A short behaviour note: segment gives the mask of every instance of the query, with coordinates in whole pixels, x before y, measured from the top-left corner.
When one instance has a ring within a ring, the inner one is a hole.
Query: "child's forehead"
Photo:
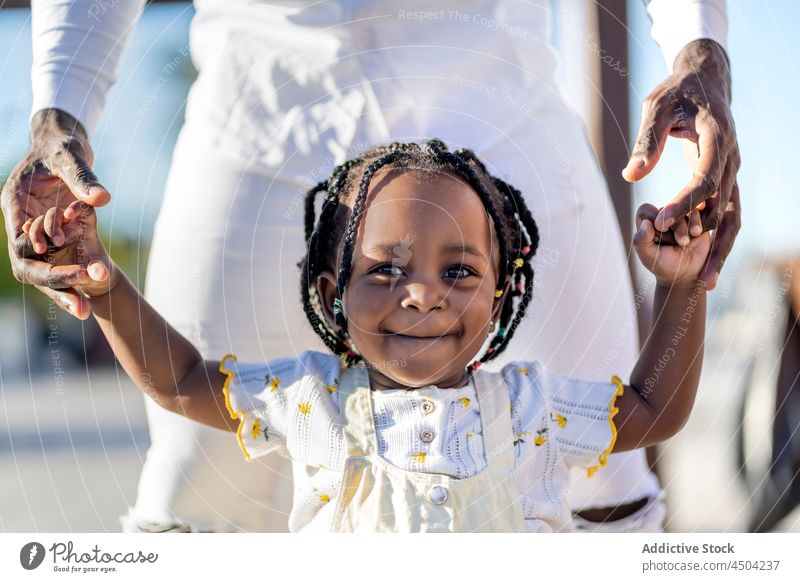
[[[390,169],[376,174],[370,184],[364,218],[359,229],[359,239],[368,245],[412,240],[421,243],[425,241],[441,246],[440,239],[454,240],[485,248],[491,254],[490,248],[496,247],[493,224],[479,196],[463,179],[444,172],[433,173],[401,171]]]
[[[443,170],[394,168],[390,167],[379,170],[372,178],[367,195],[367,205],[371,207],[391,201],[404,201],[409,202],[420,201],[427,205],[440,207],[444,210],[454,209],[485,210],[479,196],[463,178]]]

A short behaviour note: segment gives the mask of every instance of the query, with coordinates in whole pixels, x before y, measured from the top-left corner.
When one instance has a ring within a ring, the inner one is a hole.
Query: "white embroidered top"
[[[247,460],[276,451],[293,461],[294,502],[289,521],[290,532],[329,531],[343,472],[345,452],[337,389],[341,361],[336,355],[304,350],[297,358],[285,358],[258,364],[238,363],[234,356],[226,356],[219,369],[228,375],[224,388],[229,414],[241,420],[237,437]],[[528,532],[569,531],[571,515],[565,499],[571,467],[585,467],[590,475],[605,463],[616,438],[614,398],[622,394],[623,384],[616,376],[608,383],[583,381],[546,370],[537,362],[514,362],[502,369],[509,392],[516,453],[515,476]],[[458,479],[475,475],[486,467],[475,387],[472,380],[463,387],[443,389],[433,386],[416,389],[372,390],[378,453],[392,464],[409,471],[444,474]]]

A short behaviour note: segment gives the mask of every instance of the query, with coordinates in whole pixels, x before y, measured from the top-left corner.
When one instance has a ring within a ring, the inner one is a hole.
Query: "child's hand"
[[[633,238],[633,244],[644,266],[654,274],[659,284],[669,287],[694,286],[703,267],[707,260],[711,246],[710,232],[704,232],[698,236],[676,238],[689,242],[684,245],[660,245],[656,240],[658,234],[653,224],[659,210],[654,205],[646,204],[637,209],[636,221],[637,231]],[[693,222],[692,217],[684,217],[685,225],[680,225],[683,232],[688,232]]]
[[[53,270],[68,270],[73,271],[67,281],[75,290],[82,292],[90,297],[105,294],[113,287],[117,280],[116,271],[97,233],[96,213],[94,208],[80,201],[75,201],[63,210],[57,207],[50,208],[45,214],[26,221],[22,228],[29,238],[33,249],[46,261],[52,265]]]

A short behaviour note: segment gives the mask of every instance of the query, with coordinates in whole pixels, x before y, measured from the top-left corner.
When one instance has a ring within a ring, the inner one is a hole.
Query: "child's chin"
[[[397,382],[409,388],[422,388],[430,386],[435,386],[440,387],[444,383],[452,384],[454,381],[458,381],[463,372],[464,368],[454,369],[451,365],[446,369],[442,369],[440,361],[427,367],[414,364],[414,373],[405,373],[408,371],[403,369],[387,370],[383,373]]]

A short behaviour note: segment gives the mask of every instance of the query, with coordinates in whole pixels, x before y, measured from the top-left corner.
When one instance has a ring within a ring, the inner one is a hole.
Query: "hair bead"
[[[335,315],[342,314],[343,312],[343,304],[341,300],[342,299],[336,298],[333,303],[333,314]]]

